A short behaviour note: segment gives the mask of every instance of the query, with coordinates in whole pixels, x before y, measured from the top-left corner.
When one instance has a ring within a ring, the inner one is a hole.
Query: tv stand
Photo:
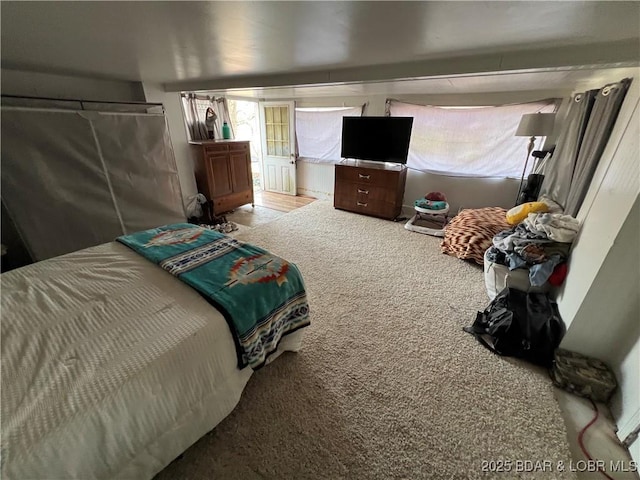
[[[345,160],[335,166],[334,208],[340,209],[362,214],[393,220],[401,214],[402,204],[405,187],[407,169],[405,165],[351,160]]]

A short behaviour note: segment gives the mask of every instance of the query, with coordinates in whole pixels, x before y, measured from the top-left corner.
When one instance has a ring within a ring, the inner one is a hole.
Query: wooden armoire
[[[221,140],[210,140],[208,141],[194,141],[190,142],[195,152],[194,162],[196,179],[198,191],[206,196],[211,203],[214,215],[219,215],[249,203],[254,204],[253,185],[249,141]]]

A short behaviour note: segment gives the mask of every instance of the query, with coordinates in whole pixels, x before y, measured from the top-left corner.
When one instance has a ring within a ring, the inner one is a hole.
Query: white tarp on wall
[[[556,109],[555,101],[546,101],[491,107],[448,108],[416,105],[390,100],[388,104],[390,116],[414,117],[407,166],[420,170],[442,174],[493,177],[505,177],[520,178],[525,163],[528,139],[523,137],[516,137],[515,133],[522,115],[536,112],[551,113]],[[538,137],[535,148],[540,148],[544,139]],[[529,170],[533,163],[529,161]]]
[[[338,163],[341,159],[342,120],[344,116],[361,116],[362,107],[337,107],[335,108],[320,108],[314,109],[296,108],[296,137],[298,145],[298,152],[300,159],[315,163]]]
[[[164,115],[153,114],[109,113],[2,107],[2,200],[35,261],[41,260],[109,241],[120,235],[169,223],[184,222],[185,218],[176,166]]]

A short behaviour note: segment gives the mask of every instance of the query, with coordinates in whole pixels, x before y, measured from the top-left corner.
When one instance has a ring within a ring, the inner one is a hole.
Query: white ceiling
[[[495,90],[513,87],[515,81],[519,89],[539,88],[540,77],[525,74],[552,70],[550,79],[562,80],[565,75],[593,75],[579,70],[639,64],[640,2],[630,2],[324,2],[1,2],[2,67],[164,84],[167,90],[195,90],[341,83],[356,94],[412,85],[405,82],[381,82],[399,78],[445,76],[449,79],[421,80],[432,84],[413,83],[412,89],[437,88],[451,93],[470,88]],[[499,71],[519,72],[519,76],[488,80],[484,74]],[[375,82],[364,85],[355,82],[361,80]],[[456,78],[461,75],[474,80]]]

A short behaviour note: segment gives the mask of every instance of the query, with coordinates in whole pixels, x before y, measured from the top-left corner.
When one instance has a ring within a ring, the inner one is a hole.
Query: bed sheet
[[[150,478],[232,411],[252,373],[251,369],[238,370],[234,342],[224,317],[193,290],[123,245],[113,242],[41,262],[2,275],[2,356],[1,360],[2,478]],[[280,349],[299,349],[301,335],[293,334],[283,340]]]

